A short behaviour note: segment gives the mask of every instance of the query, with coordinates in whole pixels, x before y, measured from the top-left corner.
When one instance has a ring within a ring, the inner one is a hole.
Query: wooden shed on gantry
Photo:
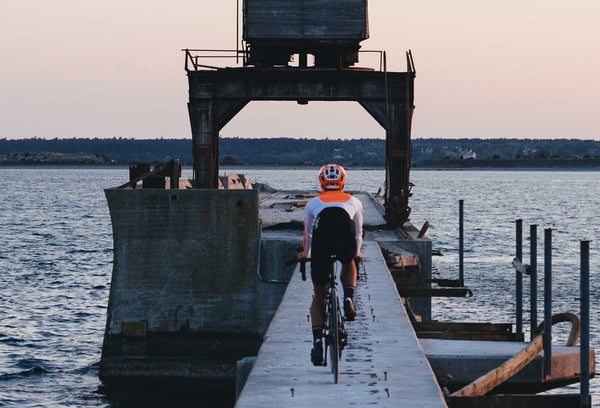
[[[248,62],[252,65],[287,65],[291,55],[299,54],[301,67],[307,54],[313,55],[316,67],[347,67],[357,62],[360,42],[368,38],[368,27],[367,0],[303,0],[299,1],[281,0],[243,0],[243,38],[248,46],[249,57]]]

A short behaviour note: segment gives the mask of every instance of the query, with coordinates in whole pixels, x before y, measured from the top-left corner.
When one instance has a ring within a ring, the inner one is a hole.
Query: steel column
[[[459,279],[461,286],[464,286],[464,201],[462,198],[459,202]]]
[[[589,392],[589,333],[590,329],[589,324],[589,241],[581,241],[580,246],[580,311],[581,327],[580,350],[580,370],[581,374],[580,383],[580,408],[589,408],[591,405],[591,400]]]
[[[550,376],[552,371],[551,363],[552,361],[551,339],[552,319],[552,229],[545,229],[544,250],[545,257],[544,262],[545,277],[544,280],[544,331],[543,339],[544,361],[544,374],[543,372],[544,379]]]
[[[194,164],[194,188],[217,188],[218,164],[218,130],[215,125],[213,113],[213,102],[212,98],[204,98],[188,102],[188,108],[192,132],[192,148]],[[217,162],[215,165],[215,156]]]
[[[518,341],[523,341],[523,279],[521,271],[516,271],[516,334]],[[519,218],[516,222],[516,257],[522,264],[522,228],[523,220]]]
[[[537,328],[537,257],[537,225],[530,225],[530,312],[531,340],[533,340],[533,333],[535,328]]]

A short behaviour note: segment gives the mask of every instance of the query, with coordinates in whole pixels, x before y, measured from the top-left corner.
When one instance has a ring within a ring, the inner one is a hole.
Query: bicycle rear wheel
[[[331,310],[329,314],[329,329],[330,341],[329,348],[330,352],[329,356],[331,361],[331,369],[334,376],[334,381],[337,385],[339,377],[338,365],[340,353],[339,346],[339,336],[338,315],[339,311],[337,293],[334,288],[330,294],[330,304]]]

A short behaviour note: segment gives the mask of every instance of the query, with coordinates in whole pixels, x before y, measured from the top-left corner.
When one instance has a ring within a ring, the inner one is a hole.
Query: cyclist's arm
[[[363,207],[361,202],[357,198],[357,210],[354,218],[355,232],[356,246],[357,244],[356,253],[356,257],[361,257],[361,249],[363,238],[363,226],[364,212]]]
[[[309,202],[306,207],[305,214],[304,224],[303,247],[304,248],[303,255],[304,258],[309,258],[310,256],[312,240],[312,232],[313,234],[312,228],[315,221],[315,216],[313,213],[313,205]]]

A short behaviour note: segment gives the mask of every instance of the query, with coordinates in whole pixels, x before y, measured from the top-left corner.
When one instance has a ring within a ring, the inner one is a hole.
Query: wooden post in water
[[[464,200],[460,199],[459,202],[459,275],[460,285],[464,287]]]
[[[580,311],[581,327],[580,350],[580,370],[581,374],[580,385],[580,408],[591,408],[591,400],[589,392],[589,241],[581,241],[580,246]]]
[[[550,376],[552,371],[551,363],[552,361],[551,338],[552,318],[552,229],[545,229],[544,250],[545,257],[544,262],[545,275],[544,280],[544,338],[543,342],[544,358],[543,362],[544,368],[544,379]]]
[[[517,270],[516,272],[516,336],[518,341],[523,341],[523,309],[522,305],[523,301],[523,282],[522,273]],[[522,264],[522,227],[523,219],[516,219],[516,257]]]
[[[533,341],[533,332],[538,325],[537,320],[537,225],[530,225],[530,321],[531,341]]]

